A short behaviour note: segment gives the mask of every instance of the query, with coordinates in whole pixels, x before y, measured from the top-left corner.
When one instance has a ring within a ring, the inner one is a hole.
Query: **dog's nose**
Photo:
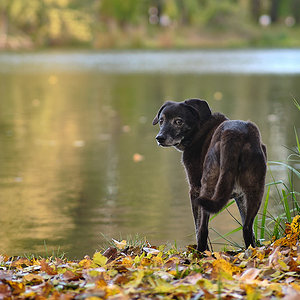
[[[165,143],[163,142],[167,139],[165,137],[161,135],[157,135],[156,138],[157,142],[160,144]]]

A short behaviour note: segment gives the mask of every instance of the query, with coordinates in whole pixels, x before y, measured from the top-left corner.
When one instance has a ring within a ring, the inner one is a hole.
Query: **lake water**
[[[86,52],[0,53],[0,253],[15,255],[27,253],[65,252],[69,258],[80,258],[86,254],[90,255],[104,244],[105,237],[119,239],[138,234],[156,245],[169,242],[183,246],[194,242],[194,228],[188,195],[188,188],[183,168],[180,162],[180,153],[173,149],[164,149],[157,146],[155,140],[157,129],[150,123],[164,100],[182,100],[193,97],[199,97],[208,101],[213,111],[220,111],[233,119],[249,119],[257,123],[261,130],[263,139],[268,146],[268,160],[285,160],[290,152],[285,146],[292,147],[295,143],[294,126],[299,129],[300,125],[299,113],[293,103],[293,98],[300,100],[300,50],[217,50],[207,51]],[[225,212],[210,224],[218,232],[225,233],[238,226],[229,213]],[[287,179],[286,171],[273,167],[272,172],[277,179]],[[223,242],[213,230],[210,234],[212,242],[216,245]],[[232,238],[242,245],[241,233],[237,232]],[[232,208],[231,213],[237,214],[236,208]],[[273,205],[273,210],[280,209]]]

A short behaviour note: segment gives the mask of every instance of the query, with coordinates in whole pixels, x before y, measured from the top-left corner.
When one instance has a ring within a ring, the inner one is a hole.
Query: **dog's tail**
[[[205,191],[201,193],[199,198],[196,200],[204,209],[210,213],[216,213],[222,209],[231,198],[238,170],[238,166],[240,155],[243,145],[243,138],[228,135],[226,139],[224,139],[221,145],[220,160],[220,171],[213,196],[209,200],[209,198],[205,196]]]

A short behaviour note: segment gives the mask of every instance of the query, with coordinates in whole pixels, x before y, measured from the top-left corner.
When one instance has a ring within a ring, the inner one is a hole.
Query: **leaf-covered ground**
[[[285,237],[260,248],[250,248],[242,252],[207,252],[201,256],[190,248],[180,252],[174,249],[165,250],[163,246],[159,247],[140,247],[128,246],[126,241],[116,242],[103,253],[97,252],[91,257],[86,256],[80,261],[71,261],[52,258],[46,259],[32,259],[17,257],[0,256],[0,299],[127,299],[275,299],[279,298],[290,299],[300,299],[300,250],[299,237],[300,216],[296,216],[291,224],[287,224]]]

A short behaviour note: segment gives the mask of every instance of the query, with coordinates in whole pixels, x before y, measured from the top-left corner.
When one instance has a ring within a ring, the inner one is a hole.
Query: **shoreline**
[[[217,49],[238,49],[251,48],[255,49],[274,48],[300,48],[300,27],[293,28],[273,27],[266,28],[255,27],[234,32],[225,30],[188,28],[163,28],[149,29],[148,27],[140,26],[138,27],[131,27],[124,29],[118,28],[101,32],[96,32],[92,39],[87,42],[81,42],[73,40],[47,41],[41,42],[35,41],[28,35],[5,35],[0,36],[0,52],[19,51],[41,51],[46,49],[61,50],[72,50],[76,49],[83,50],[169,50]]]

